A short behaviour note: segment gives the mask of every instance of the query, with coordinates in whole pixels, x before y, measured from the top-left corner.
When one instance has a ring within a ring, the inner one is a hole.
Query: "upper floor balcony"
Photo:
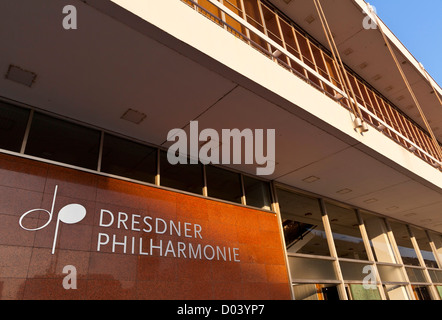
[[[329,50],[322,45],[280,11],[271,5],[260,0],[181,0],[201,14],[257,50],[280,66],[308,83],[338,103],[344,108],[351,110],[350,98],[345,94],[342,82],[338,75],[340,66],[333,58]],[[382,132],[388,137],[431,165],[441,170],[441,144],[436,145],[427,131],[409,116],[350,68],[346,66],[344,70],[356,97],[356,103],[362,114],[364,121],[374,129]]]

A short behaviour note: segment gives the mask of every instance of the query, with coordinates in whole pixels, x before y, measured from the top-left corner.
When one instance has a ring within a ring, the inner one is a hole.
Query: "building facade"
[[[7,44],[0,61],[5,77],[0,80],[0,299],[171,299],[382,300],[442,300],[442,129],[442,89],[381,21],[374,18],[364,0],[301,1],[297,0],[166,0],[20,1],[1,3],[2,42]],[[171,129],[188,137],[189,154],[180,154],[182,162],[171,164]],[[237,160],[211,164],[191,156],[194,149],[201,150],[210,145],[210,156],[242,151]],[[241,129],[240,148],[221,138],[224,129]],[[196,122],[201,130],[219,133],[218,139],[203,139],[192,130]],[[271,158],[272,139],[258,138],[258,132],[273,130],[275,153]],[[271,172],[257,175],[265,157]],[[246,161],[253,150],[255,161]]]

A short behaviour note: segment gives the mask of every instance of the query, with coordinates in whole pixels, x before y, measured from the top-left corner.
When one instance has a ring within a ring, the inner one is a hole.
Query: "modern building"
[[[364,0],[61,0],[17,0],[0,2],[1,73],[0,97],[0,299],[137,299],[418,300],[442,298],[442,89],[382,21],[374,17]],[[214,145],[211,155],[230,150],[230,141],[196,137],[193,125],[219,133],[229,129],[255,133],[252,145],[244,134],[241,161],[207,163],[189,156],[188,164],[172,164],[168,156],[174,141],[168,135],[174,128],[189,138],[189,151]],[[258,133],[274,131],[275,157],[267,158],[271,173],[260,176],[257,150],[271,152],[272,139],[258,139]],[[254,149],[254,163],[245,161]]]

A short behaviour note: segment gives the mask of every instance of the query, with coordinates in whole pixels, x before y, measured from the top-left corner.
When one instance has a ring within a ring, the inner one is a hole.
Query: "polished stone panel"
[[[288,279],[277,218],[274,214],[237,205],[112,178],[16,157],[0,154],[0,299],[54,299],[58,300],[95,299],[290,299]],[[75,266],[77,289],[66,289],[62,283],[72,274],[64,271],[66,266]],[[21,221],[26,230],[19,226],[20,217],[31,210]]]

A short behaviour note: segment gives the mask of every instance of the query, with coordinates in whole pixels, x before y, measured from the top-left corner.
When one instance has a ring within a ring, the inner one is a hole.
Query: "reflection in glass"
[[[362,284],[349,284],[350,291],[349,294],[349,298],[352,300],[362,300],[366,301],[371,300],[382,300],[381,296],[377,287],[371,288],[367,288]]]
[[[0,148],[16,152],[20,152],[21,147],[29,117],[30,111],[26,109],[14,106],[0,101]]]
[[[413,292],[415,296],[416,300],[432,300],[431,297],[430,293],[427,286],[412,286]]]
[[[429,232],[431,239],[435,247],[436,252],[438,260],[439,260],[439,268],[442,268],[442,235],[439,234],[434,232]]]
[[[108,173],[150,183],[155,183],[155,178],[157,171],[157,149],[141,144],[108,134],[105,134],[103,146],[103,153],[101,167],[102,172]]]
[[[160,185],[163,186],[181,190],[198,194],[202,194],[203,192],[204,181],[203,176],[203,169],[202,164],[181,164],[179,163],[175,165],[170,164],[167,158],[167,151],[160,151]]]
[[[35,112],[33,118],[27,143],[25,153],[30,155],[94,170],[97,170],[100,140],[101,134],[99,131],[39,113]]]
[[[388,284],[383,286],[386,296],[388,300],[410,300],[410,298],[405,287],[406,286],[393,284]]]
[[[434,283],[438,283],[438,284],[442,283],[442,270],[428,270],[429,273],[432,281]]]
[[[407,267],[406,270],[409,280],[412,283],[423,283],[428,281],[426,280],[422,269],[416,268]]]
[[[319,280],[337,280],[337,277],[335,273],[332,260],[327,260],[312,258],[297,257],[289,256],[288,259],[289,267],[292,279],[296,279]]]
[[[442,286],[437,286],[436,288],[438,292],[441,299],[442,299]]]
[[[420,266],[420,264],[410,238],[408,230],[406,225],[395,221],[394,222],[390,221],[389,224],[393,233],[398,248],[404,264],[407,265],[411,265]]]
[[[397,263],[397,261],[387,234],[388,232],[386,225],[384,220],[378,217],[371,215],[367,213],[361,213],[362,218],[365,226],[373,253],[375,255],[376,261],[380,262]]]
[[[429,243],[429,240],[424,230],[419,229],[412,226],[410,228],[417,242],[420,251],[426,266],[429,267],[433,268],[437,268],[438,266]]]
[[[247,176],[243,176],[244,187],[246,199],[246,205],[252,206],[263,209],[271,210],[271,204],[269,183]]]
[[[386,282],[406,282],[406,279],[401,267],[386,265],[379,265],[378,263],[377,267],[381,281]]]
[[[341,207],[335,205],[327,202],[325,205],[328,216],[331,226],[333,237],[337,251],[338,257],[362,260],[368,260],[368,258],[360,231],[355,211]]]
[[[335,301],[340,300],[337,287],[337,284],[293,284],[293,291],[295,296],[295,300],[314,300]]]
[[[278,188],[277,193],[280,208],[286,245],[288,253],[298,253],[328,256],[330,255],[329,249],[322,221],[322,216],[318,200],[317,199],[294,193]]]
[[[374,272],[372,269],[368,270],[366,269],[367,265],[369,267],[371,266],[364,263],[359,263],[343,261],[339,262],[341,269],[341,270],[344,280],[351,281],[361,281],[361,283],[368,274]]]

